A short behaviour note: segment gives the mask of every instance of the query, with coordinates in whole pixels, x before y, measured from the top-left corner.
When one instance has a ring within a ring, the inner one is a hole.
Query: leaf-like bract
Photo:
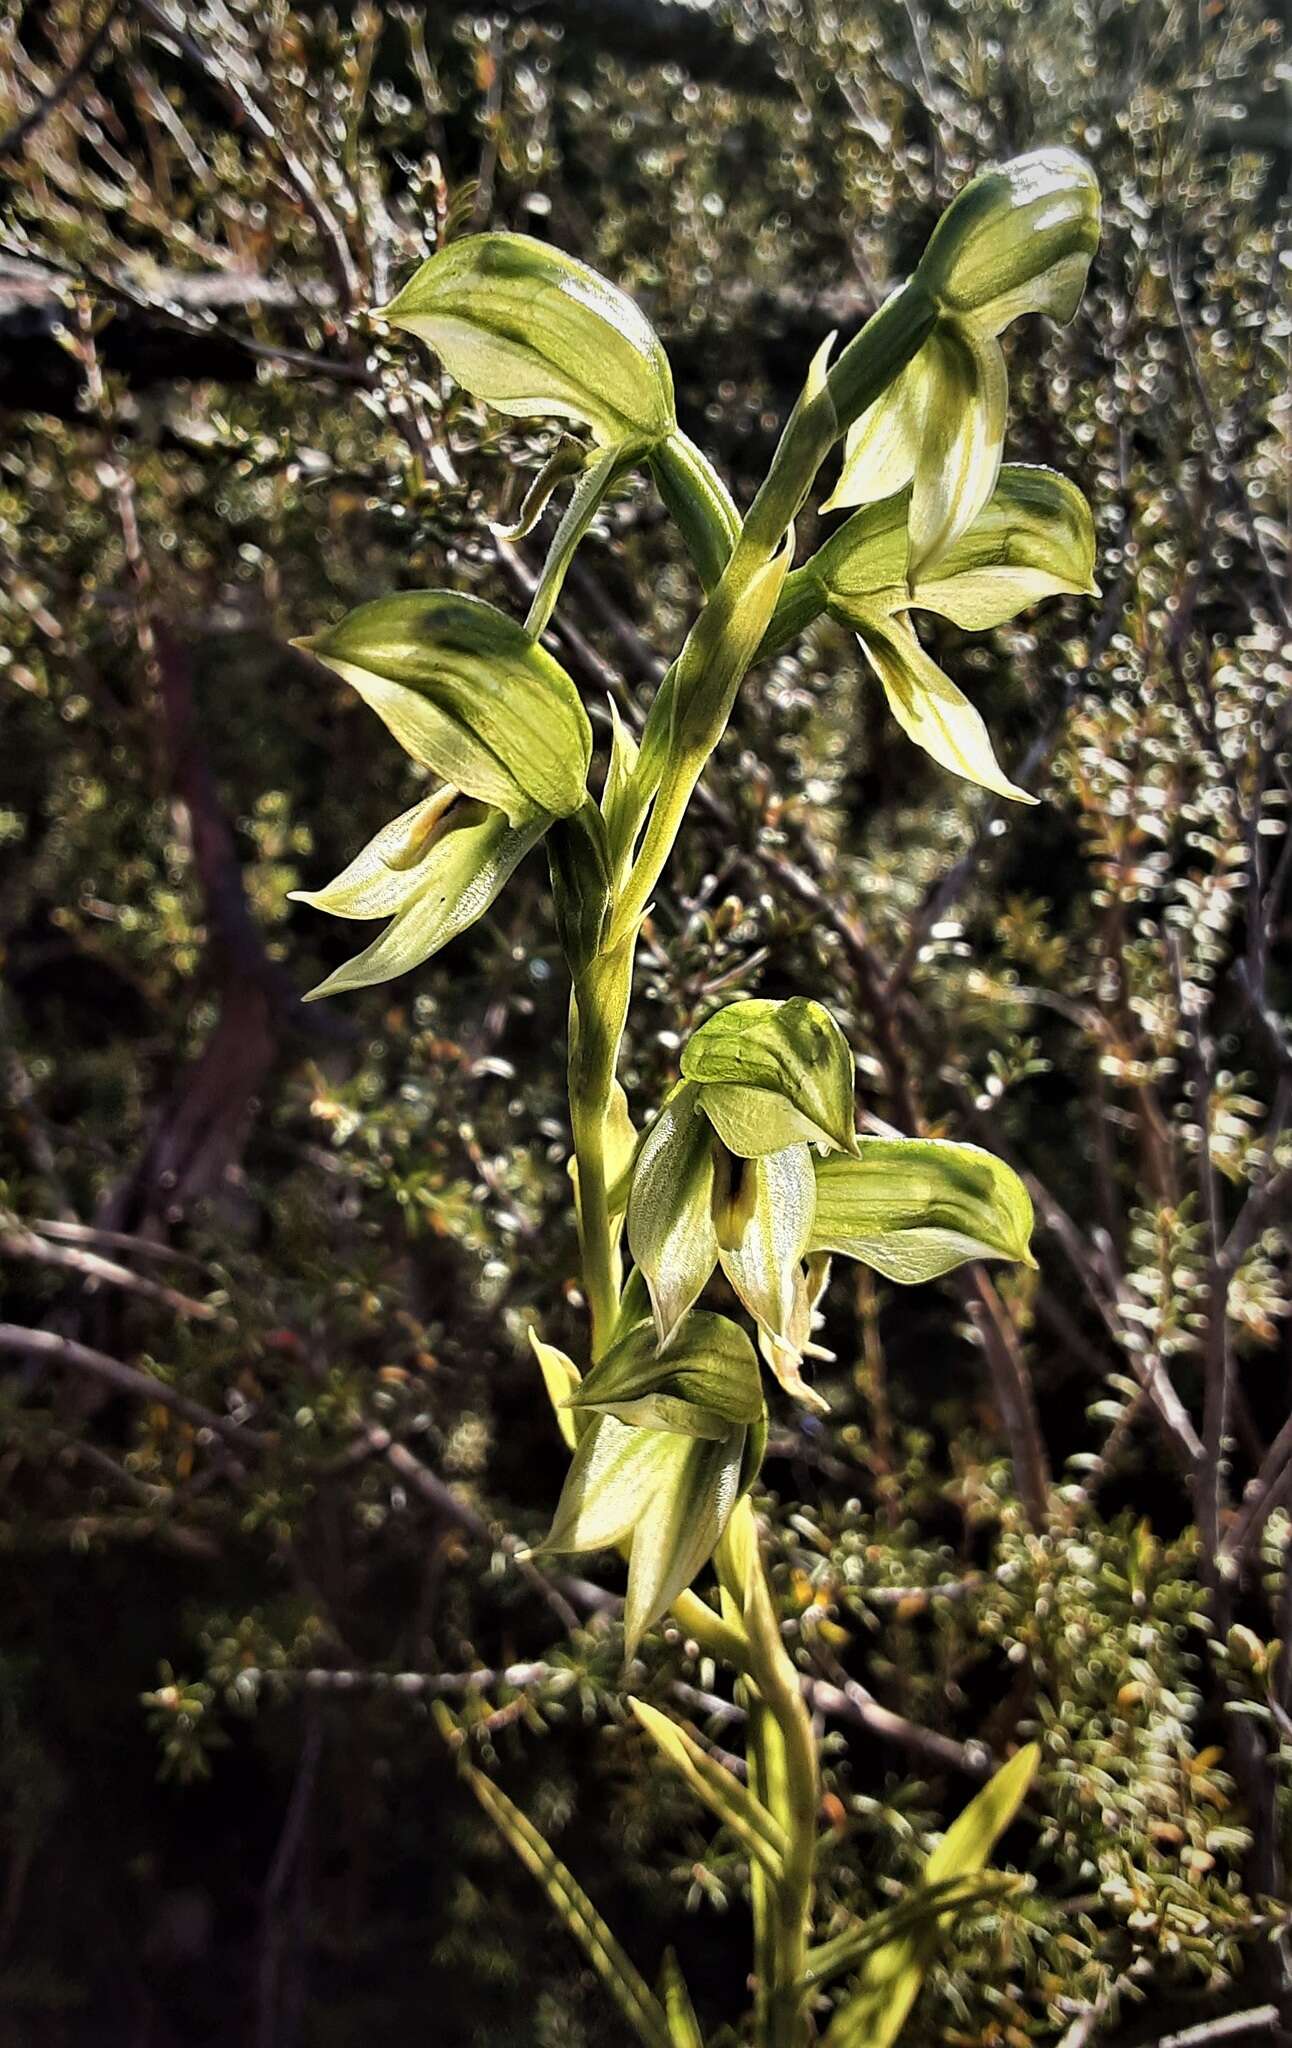
[[[659,1351],[653,1322],[643,1321],[614,1343],[569,1398],[571,1407],[614,1415],[623,1422],[714,1439],[722,1437],[733,1424],[752,1424],[762,1414],[763,1398],[757,1359],[746,1333],[727,1318],[710,1312],[692,1311],[683,1318],[666,1352]]]
[[[1033,1263],[1029,1249],[1033,1217],[1031,1200],[1020,1178],[1003,1162],[976,1146],[941,1140],[861,1138],[856,1159],[830,1158],[815,1161],[817,1199],[811,1242],[813,1251],[830,1251],[856,1259],[894,1281],[909,1284],[930,1280],[973,1258],[996,1258]]]

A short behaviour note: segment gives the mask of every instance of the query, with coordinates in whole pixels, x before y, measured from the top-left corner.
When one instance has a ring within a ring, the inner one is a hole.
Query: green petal
[[[694,1303],[713,1271],[718,1249],[712,1219],[713,1153],[711,1129],[700,1110],[698,1090],[685,1085],[675,1090],[644,1137],[635,1167],[627,1212],[627,1236],[630,1249],[648,1284],[661,1346],[668,1346],[681,1320]]]
[[[748,1432],[744,1425],[733,1426],[717,1441],[631,1425],[604,1415],[585,1433],[572,1461],[550,1533],[541,1547],[545,1551],[574,1552],[607,1549],[629,1541],[629,1574],[625,1616],[626,1654],[631,1656],[645,1630],[663,1614],[711,1556],[740,1493]]]
[[[826,512],[880,501],[901,490],[913,479],[925,436],[927,417],[935,382],[934,360],[922,347],[875,402],[854,423],[846,436],[843,466],[836,488],[820,509]]]
[[[711,1016],[689,1039],[680,1058],[683,1076],[703,1087],[702,1105],[729,1150],[746,1158],[809,1140],[850,1151],[855,1146],[854,1063],[846,1038],[827,1010],[814,1000],[798,997],[783,1001],[754,999],[728,1005]]]
[[[632,1657],[644,1632],[663,1615],[711,1557],[740,1494],[748,1430],[736,1426],[718,1443],[669,1436],[661,1440],[682,1446],[682,1455],[665,1482],[660,1464],[656,1466],[656,1483],[645,1500],[633,1532],[624,1620],[626,1656]]]
[[[358,607],[333,627],[301,644],[355,687],[410,754],[469,795],[496,806],[516,825],[538,812],[566,816],[582,804],[591,752],[591,730],[577,691],[562,667],[513,620],[477,597],[446,591],[416,591],[389,596]]]
[[[810,1249],[850,1256],[902,1285],[930,1280],[973,1258],[999,1258],[1033,1265],[1029,1244],[1034,1215],[1026,1187],[1010,1167],[979,1147],[942,1140],[862,1138],[856,1159],[832,1158],[815,1161],[816,1205]]]
[[[323,889],[290,891],[290,898],[338,917],[363,920],[391,916],[401,910],[422,889],[422,866],[430,852],[435,837],[459,792],[446,785],[383,827],[344,870]]]
[[[647,1495],[658,1485],[670,1485],[689,1449],[691,1440],[661,1431],[634,1428],[611,1417],[598,1418],[582,1437],[566,1478],[550,1530],[540,1549],[553,1552],[583,1552],[613,1548],[630,1536]]]
[[[964,324],[942,321],[920,353],[930,357],[930,394],[923,436],[913,482],[909,522],[910,541],[908,574],[911,578],[949,549],[987,504],[996,485],[1002,454],[1008,395],[1004,360],[998,343],[991,335],[979,336]]]
[[[417,892],[374,943],[309,992],[306,1001],[372,985],[394,978],[421,964],[485,913],[525,853],[540,839],[549,821],[544,818],[513,830],[501,814],[480,804],[460,802],[417,869]]]
[[[891,710],[908,736],[943,767],[1001,796],[1029,804],[1037,800],[1008,779],[996,759],[986,727],[971,703],[922,648],[908,622],[897,617],[864,619],[856,617],[860,643],[885,692]]]
[[[722,1437],[733,1424],[753,1423],[762,1413],[763,1401],[759,1371],[753,1348],[743,1329],[720,1314],[693,1311],[684,1318],[666,1353],[659,1352],[653,1323],[644,1322],[627,1333],[599,1360],[570,1399],[571,1407],[611,1414],[626,1422],[710,1438]]]
[[[916,607],[936,613],[971,631],[997,626],[1044,598],[1063,593],[1098,594],[1093,579],[1095,540],[1092,513],[1081,491],[1070,481],[1047,468],[1008,464],[1003,468],[990,502],[931,572],[913,583],[910,602]]]
[[[810,1146],[802,1144],[744,1162],[744,1171],[755,1180],[755,1193],[748,1222],[736,1246],[718,1251],[721,1267],[740,1300],[764,1331],[788,1343],[794,1319],[796,1284],[811,1237],[817,1195]]]
[[[495,409],[516,416],[555,416],[581,421],[606,445],[641,436],[654,440],[669,433],[675,424],[672,377],[663,347],[635,303],[585,265],[532,237],[498,232],[453,241],[422,265],[385,311],[385,318],[428,343],[462,387]]]

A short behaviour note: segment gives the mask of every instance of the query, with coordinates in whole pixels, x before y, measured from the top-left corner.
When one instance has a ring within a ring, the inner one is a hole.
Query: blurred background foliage
[[[566,1002],[540,860],[523,867],[492,915],[413,980],[305,1011],[298,996],[350,949],[348,935],[286,897],[329,876],[418,789],[415,771],[350,696],[286,643],[387,588],[449,582],[522,610],[539,545],[496,542],[553,439],[484,414],[367,315],[440,239],[491,224],[551,237],[635,293],[668,341],[683,419],[747,501],[818,341],[857,324],[909,269],[942,203],[986,160],[1062,140],[1096,163],[1108,224],[1086,303],[1072,329],[1012,328],[1010,455],[1072,474],[1095,504],[1102,591],[974,639],[937,624],[938,645],[1041,807],[1007,810],[935,770],[886,719],[845,632],[826,622],[749,682],[648,925],[625,1079],[639,1118],[671,1083],[682,1036],[735,993],[819,995],[848,1030],[871,1123],[980,1139],[1020,1165],[1038,1201],[1040,1273],[977,1271],[906,1293],[864,1276],[828,1297],[827,1421],[779,1408],[762,1486],[786,1628],[820,1718],[829,1782],[823,1912],[882,1905],[1010,1744],[1040,1734],[1043,1774],[1004,1856],[1026,1882],[966,1923],[910,2023],[913,2044],[1134,2043],[1239,2014],[1249,2038],[1290,2023],[1287,1883],[1292,1712],[1288,1282],[1289,1107],[1287,42],[1258,0],[714,0],[547,0],[489,11],[256,0],[6,0],[0,11],[0,945],[0,1253],[6,1290],[0,1348],[0,2037],[16,2044],[337,2044],[428,2036],[450,2048],[603,2048],[615,2016],[457,1780],[431,1711],[441,1699],[651,1971],[672,1941],[714,2034],[744,2008],[745,1870],[623,1719],[613,1559],[588,1578],[551,1578],[513,1557],[545,1527],[564,1462],[525,1339],[528,1324],[580,1355],[562,1069]],[[554,641],[604,732],[607,698],[638,719],[697,597],[684,557],[644,482],[604,512],[571,577]],[[736,1751],[735,1712],[667,1627],[633,1683]]]

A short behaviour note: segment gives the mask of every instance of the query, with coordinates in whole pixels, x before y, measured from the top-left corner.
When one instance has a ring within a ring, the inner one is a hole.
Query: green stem
[[[748,1673],[761,1702],[759,1713],[750,1716],[750,1737],[756,1748],[754,1762],[766,1805],[783,1830],[787,1845],[781,1877],[764,1909],[771,1919],[762,1936],[756,2039],[759,2048],[803,2048],[808,2038],[805,1973],[812,1918],[820,1780],[814,1736],[795,1667],[781,1639],[770,1587],[748,1502],[742,1502],[737,1514],[748,1518],[739,1532],[733,1522],[715,1560],[725,1592],[741,1604],[748,1647]]]

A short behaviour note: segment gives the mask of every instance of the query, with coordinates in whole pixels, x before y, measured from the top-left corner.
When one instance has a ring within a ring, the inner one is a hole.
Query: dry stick
[[[213,1321],[219,1312],[210,1305],[187,1296],[164,1283],[135,1273],[129,1269],[96,1253],[72,1246],[51,1243],[19,1224],[8,1228],[0,1227],[0,1258],[31,1261],[77,1274],[88,1283],[100,1283],[138,1294],[163,1304],[185,1319]]]
[[[511,1535],[498,1536],[479,1512],[463,1501],[406,1446],[392,1439],[388,1431],[376,1424],[365,1424],[361,1433],[376,1455],[382,1456],[391,1467],[415,1492],[441,1515],[470,1533],[476,1540],[502,1550],[528,1584],[541,1595],[568,1633],[580,1627],[580,1615],[567,1595],[577,1587],[583,1591],[583,1581],[554,1581],[518,1553],[524,1548],[519,1539]],[[614,1604],[611,1596],[603,1595],[594,1604],[603,1609]]]
[[[261,1917],[261,1951],[257,1990],[257,2040],[260,2048],[275,2048],[282,2038],[279,2028],[279,1992],[284,1936],[278,1910],[281,1897],[298,1864],[314,1799],[323,1744],[323,1721],[319,1711],[307,1711],[302,1746],[281,1833],[264,1888]]]
[[[174,1247],[160,1240],[144,1237],[136,1233],[111,1230],[87,1225],[71,1217],[59,1219],[35,1218],[31,1227],[43,1237],[72,1243],[96,1246],[132,1253],[136,1256],[181,1263],[206,1271],[206,1262],[192,1253]]]
[[[279,134],[274,118],[254,90],[214,57],[193,35],[175,23],[157,0],[134,0],[139,12],[174,49],[196,68],[229,108],[236,126],[246,125],[279,160],[291,187],[319,233],[343,314],[350,315],[359,299],[360,282],[346,238],[339,223],[302,161]]]
[[[1255,1477],[1247,1487],[1241,1507],[1226,1534],[1220,1549],[1222,1558],[1241,1568],[1246,1557],[1257,1542],[1270,1514],[1279,1504],[1292,1477],[1292,1416],[1288,1417],[1273,1441]]]
[[[82,1344],[47,1331],[32,1329],[0,1323],[0,1353],[12,1353],[40,1360],[55,1368],[75,1370],[119,1391],[164,1406],[199,1429],[208,1430],[224,1442],[241,1449],[264,1450],[276,1441],[271,1435],[246,1427],[197,1403],[157,1377]]]
[[[1223,1629],[1228,1608],[1227,1597],[1222,1599],[1221,1526],[1226,1497],[1225,1456],[1232,1402],[1233,1366],[1228,1317],[1229,1290],[1232,1273],[1223,1256],[1223,1223],[1218,1179],[1213,1158],[1210,1134],[1214,1062],[1200,1019],[1188,1011],[1182,952],[1178,933],[1171,931],[1167,941],[1181,1027],[1186,1032],[1195,1093],[1195,1109],[1200,1131],[1198,1178],[1207,1239],[1207,1324],[1203,1350],[1204,1376],[1202,1455],[1194,1475],[1194,1511],[1203,1548],[1205,1574],[1218,1607],[1216,1622]]]

